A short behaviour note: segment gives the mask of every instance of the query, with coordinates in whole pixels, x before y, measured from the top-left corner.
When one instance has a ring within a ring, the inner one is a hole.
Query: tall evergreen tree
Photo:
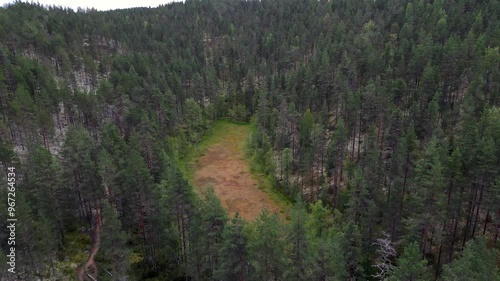
[[[223,233],[223,244],[220,250],[220,256],[221,258],[220,265],[215,274],[215,275],[218,280],[238,280],[242,281],[247,280],[250,273],[248,254],[248,238],[245,232],[245,221],[240,218],[239,214],[236,214],[231,223],[226,226]]]
[[[426,266],[427,262],[425,260],[421,260],[421,256],[418,245],[415,241],[407,246],[406,245],[403,255],[397,260],[396,265],[397,265],[391,273],[387,280],[391,281],[395,280],[402,281],[420,281],[431,280],[428,272]]]
[[[487,249],[485,238],[479,238],[468,242],[460,257],[449,264],[444,266],[443,279],[444,281],[453,280],[459,281],[464,280],[474,280],[481,281],[485,280],[494,281],[500,280],[500,272],[498,268],[497,261],[498,254],[496,250],[491,250]]]
[[[103,223],[100,248],[102,249],[100,254],[105,258],[112,261],[112,276],[113,280],[124,280],[128,279],[130,252],[127,248],[127,242],[128,236],[122,229],[121,223],[118,218],[118,215],[114,206],[108,203],[107,200],[104,200],[102,209]]]
[[[288,231],[288,242],[290,245],[290,251],[289,253],[290,261],[286,277],[294,280],[308,280],[310,277],[310,262],[309,258],[310,244],[309,238],[307,232],[307,212],[300,196],[298,196],[295,205],[291,211],[291,222]]]
[[[253,222],[250,233],[248,244],[249,254],[249,258],[253,271],[253,280],[281,280],[283,277],[286,270],[287,258],[284,254],[286,251],[286,244],[283,226],[277,214],[271,214],[265,209],[257,220]]]
[[[223,233],[228,220],[226,211],[224,210],[220,201],[211,187],[204,192],[203,201],[199,203],[201,206],[198,214],[194,219],[190,244],[193,246],[190,249],[191,260],[193,260],[192,270],[192,275],[198,280],[203,280],[206,278],[213,278],[215,271],[219,268],[221,260],[220,252],[223,245]]]

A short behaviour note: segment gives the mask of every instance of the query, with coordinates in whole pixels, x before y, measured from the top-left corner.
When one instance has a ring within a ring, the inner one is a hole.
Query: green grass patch
[[[204,155],[204,154],[209,147],[215,145],[229,145],[233,149],[243,151],[250,131],[250,124],[238,122],[226,119],[221,119],[223,120],[216,121],[211,128],[207,129],[202,139],[198,144],[193,146],[191,150],[183,158],[179,159],[180,168],[190,183],[192,184],[195,172],[195,166],[197,159]]]
[[[90,236],[86,234],[79,232],[66,232],[65,235],[65,243],[63,248],[60,253],[60,257],[63,257],[64,259],[55,261],[54,266],[57,272],[62,273],[63,275],[72,277],[76,275],[76,269],[79,265],[87,260],[89,254],[88,251],[92,244],[92,240]]]

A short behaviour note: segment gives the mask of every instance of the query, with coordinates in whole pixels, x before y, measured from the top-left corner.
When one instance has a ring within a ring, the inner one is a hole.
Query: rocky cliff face
[[[101,83],[108,80],[111,74],[110,67],[104,65],[106,59],[111,57],[116,54],[123,54],[123,49],[122,44],[112,39],[108,39],[102,36],[93,36],[91,41],[88,36],[83,39],[82,45],[87,49],[96,49],[95,58],[90,56],[74,58],[74,62],[69,65],[67,60],[64,66],[60,57],[54,56],[53,57],[44,55],[37,51],[35,47],[29,46],[21,50],[15,52],[16,56],[21,56],[31,62],[47,70],[48,79],[53,81],[57,91],[65,90],[67,94],[74,95],[95,96]],[[51,126],[44,131],[38,130],[27,133],[21,127],[24,125],[14,120],[9,120],[5,115],[5,121],[10,129],[10,140],[13,146],[13,150],[19,157],[22,162],[28,154],[27,139],[35,140],[35,142],[43,145],[54,154],[59,154],[68,128],[74,121],[74,113],[81,119],[85,119],[83,112],[73,104],[62,101],[49,110]],[[108,118],[112,118],[113,108],[106,108]],[[11,91],[9,95],[16,95],[16,93]]]

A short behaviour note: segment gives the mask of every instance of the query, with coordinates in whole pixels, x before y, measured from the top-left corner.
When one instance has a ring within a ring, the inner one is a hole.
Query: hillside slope
[[[342,1],[281,0],[271,1],[192,0],[158,7],[99,12],[94,10],[79,11],[21,3],[0,8],[0,160],[4,172],[0,200],[7,203],[15,185],[15,209],[0,208],[0,239],[11,236],[6,217],[16,217],[16,274],[3,275],[11,267],[5,260],[11,249],[2,242],[1,275],[24,280],[68,280],[72,279],[127,280],[358,280],[402,280],[418,275],[423,280],[451,280],[460,275],[466,280],[497,280],[500,225],[500,3],[496,0]],[[266,212],[252,222],[229,216],[215,193],[196,194],[179,165],[221,117],[256,124],[248,143],[256,168],[271,189],[297,201],[284,221]],[[463,271],[465,264],[485,265]],[[90,250],[90,262],[81,250]],[[78,245],[79,250],[69,251],[69,245]]]

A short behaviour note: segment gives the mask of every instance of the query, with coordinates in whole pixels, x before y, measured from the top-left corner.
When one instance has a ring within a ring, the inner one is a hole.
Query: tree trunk
[[[476,209],[476,211],[474,223],[472,235],[472,238],[475,238],[475,234],[478,220],[480,207],[481,207],[483,197],[484,185],[481,185],[479,200]]]
[[[280,169],[280,181],[284,180],[283,179],[283,168],[282,153],[283,152],[279,153],[279,157]]]
[[[335,169],[333,172],[333,207],[334,209],[337,207],[338,199],[337,201],[338,187],[338,177],[337,172]]]
[[[187,258],[186,239],[186,226],[184,220],[184,214],[182,214],[181,217],[182,231],[182,235],[183,251],[184,258],[183,256],[184,262],[184,274],[187,279],[187,265],[188,263]]]
[[[454,225],[452,235],[450,252],[449,253],[449,260],[451,260],[453,254],[455,243],[456,236],[458,224],[458,222],[461,216],[461,206],[459,206],[457,210],[457,212],[454,216]],[[462,202],[463,195],[464,191],[464,187],[463,184],[460,188],[460,191],[459,202]]]
[[[377,129],[377,145],[379,148],[381,152],[382,152],[384,148],[383,145],[384,145],[383,140],[384,137],[383,132],[383,119],[384,118],[380,117],[379,125]]]
[[[497,246],[497,242],[500,230],[500,209],[499,207],[497,218],[498,221],[497,226],[495,232],[494,243],[494,247],[496,247]]]
[[[427,235],[428,237],[427,230],[428,226],[426,225],[424,229],[423,241],[422,246],[422,259],[425,258],[427,245]]]
[[[484,226],[482,235],[484,236],[486,232],[489,218],[490,214],[490,210],[487,210],[487,214],[486,214]]]
[[[363,112],[361,108],[360,110],[359,117],[359,121],[358,138],[357,156],[358,161],[360,158],[360,153],[361,141],[362,117]]]
[[[471,194],[469,202],[469,206],[467,216],[466,225],[464,231],[464,235],[462,243],[462,248],[465,247],[465,243],[466,243],[470,225],[473,217],[474,207],[474,203],[476,199],[477,195],[477,189],[475,188],[476,184],[474,182],[473,189],[475,190],[471,191]]]
[[[314,160],[312,160],[310,164],[310,185],[311,183],[310,191],[310,202],[312,203],[314,199],[313,196],[314,198]]]
[[[353,126],[353,130],[352,143],[351,160],[352,161],[354,162],[355,149],[356,137],[356,121]]]
[[[404,200],[406,186],[408,174],[409,168],[408,170],[409,160],[409,153],[407,156],[405,168],[403,183],[401,195],[400,207],[400,211],[401,217],[402,215]]]
[[[458,226],[458,222],[459,216],[456,217],[454,221],[454,225],[452,235],[451,241],[451,245],[449,254],[449,258],[447,259],[451,260],[452,258],[453,253],[455,244],[456,235]]]
[[[50,153],[50,148],[48,140],[48,135],[45,129],[42,129],[42,134],[45,146]]]
[[[438,266],[440,265],[443,245],[443,241],[441,241],[439,249],[437,264]],[[446,227],[446,222],[447,222],[445,218],[445,222],[444,220],[442,230],[444,234]]]

